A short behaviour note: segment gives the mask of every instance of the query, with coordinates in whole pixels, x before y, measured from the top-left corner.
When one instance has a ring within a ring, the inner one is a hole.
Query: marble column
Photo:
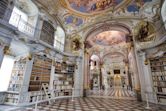
[[[74,77],[74,96],[78,97],[83,95],[83,71],[81,70],[83,70],[82,66],[83,66],[82,62],[83,64],[83,59],[79,57],[77,58],[76,59],[76,67]]]
[[[50,81],[49,86],[50,84],[50,90],[52,91],[52,95],[53,95],[53,91],[51,90],[54,90],[54,86],[53,83],[54,85],[55,73],[55,67],[53,63],[52,64],[51,68]],[[53,60],[54,60],[54,59],[53,58]]]
[[[128,79],[129,73],[129,68],[128,63],[125,63],[125,70],[126,78],[125,82],[128,87],[129,85],[129,77]]]
[[[138,67],[137,63],[136,58],[137,55],[133,46],[131,49],[132,58],[133,62],[133,66],[134,80],[134,87],[135,91],[140,91],[140,81],[139,76],[138,69],[137,65]]]
[[[156,103],[157,99],[156,100],[156,96],[153,91],[153,86],[151,73],[150,64],[146,65],[145,66],[144,62],[146,58],[146,56],[144,52],[140,53],[139,53],[138,59],[139,63],[139,71],[140,71],[139,73],[141,85],[141,90],[142,98],[145,102],[146,98],[146,94],[147,94],[148,100],[151,102]]]
[[[88,78],[90,77],[88,77],[90,72],[89,63],[89,55],[86,51],[84,54],[83,62],[84,60],[83,74],[84,76],[83,77],[84,81],[83,79],[84,82],[83,83],[84,91],[88,89],[89,87],[89,83],[88,85],[89,81]]]

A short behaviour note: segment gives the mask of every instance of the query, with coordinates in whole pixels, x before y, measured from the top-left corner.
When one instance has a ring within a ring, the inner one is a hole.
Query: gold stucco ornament
[[[148,65],[148,59],[145,59],[144,64],[147,65]]]
[[[155,29],[152,23],[147,21],[142,21],[138,23],[135,28],[136,40],[139,42],[147,42],[154,41],[156,36],[155,32],[154,34],[155,30]]]
[[[72,47],[72,51],[80,51],[78,50],[82,49],[82,44],[80,36],[76,35],[78,36],[75,36],[72,40],[72,44],[71,42]]]

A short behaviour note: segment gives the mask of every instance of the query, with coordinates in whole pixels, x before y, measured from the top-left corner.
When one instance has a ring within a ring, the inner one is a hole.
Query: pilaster
[[[141,90],[142,98],[145,102],[146,98],[146,94],[147,96],[149,101],[155,103],[156,103],[156,98],[154,92],[153,93],[152,78],[150,69],[150,65],[149,64],[145,65],[144,62],[146,58],[146,54],[144,52],[140,52],[142,53],[139,53],[138,59],[139,63],[139,69],[140,73],[139,73],[141,85]]]
[[[83,95],[82,91],[83,93],[83,75],[82,71],[83,73],[82,68],[82,58],[78,57],[77,59],[76,57],[76,64],[74,78],[74,96],[77,96],[78,97]]]

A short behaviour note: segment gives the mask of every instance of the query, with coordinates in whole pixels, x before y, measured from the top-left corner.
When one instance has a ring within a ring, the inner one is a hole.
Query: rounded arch
[[[121,31],[127,34],[128,35],[130,35],[132,31],[130,29],[128,26],[122,23],[108,22],[110,23],[102,23],[98,24],[98,26],[94,28],[93,28],[86,33],[88,34],[85,34],[84,42],[85,40],[86,42],[87,38],[92,37],[102,32],[107,31],[113,30],[120,31]]]
[[[98,55],[94,54],[93,53],[90,57],[90,60],[97,61],[99,62],[100,61],[100,57]]]
[[[101,58],[104,60],[104,58],[108,56],[109,55],[119,55],[125,58],[127,57],[122,53],[120,52],[110,52],[106,54]]]
[[[108,52],[110,53],[106,53],[101,59],[101,61],[105,62],[104,61],[104,60],[107,56],[112,55],[118,55],[123,57],[123,60],[127,61],[125,60],[127,59],[126,55],[125,55],[121,52]]]

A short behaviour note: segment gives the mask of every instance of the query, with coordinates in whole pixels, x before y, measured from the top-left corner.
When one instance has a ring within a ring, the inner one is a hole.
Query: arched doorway
[[[89,69],[89,87],[89,95],[92,96],[112,97],[114,98],[119,97],[117,98],[125,97],[129,97],[133,98],[134,96],[134,92],[131,87],[134,87],[132,83],[134,82],[130,75],[133,75],[130,73],[133,73],[133,69],[129,69],[129,63],[133,62],[129,60],[129,55],[130,49],[132,42],[130,39],[132,39],[128,36],[131,34],[129,30],[125,27],[121,25],[115,25],[110,28],[107,27],[107,30],[101,30],[102,28],[90,33],[86,39],[85,41],[86,45],[85,47],[87,52],[90,54],[89,59],[90,66]],[[94,64],[95,68],[91,70],[92,66],[91,67],[92,63]]]

